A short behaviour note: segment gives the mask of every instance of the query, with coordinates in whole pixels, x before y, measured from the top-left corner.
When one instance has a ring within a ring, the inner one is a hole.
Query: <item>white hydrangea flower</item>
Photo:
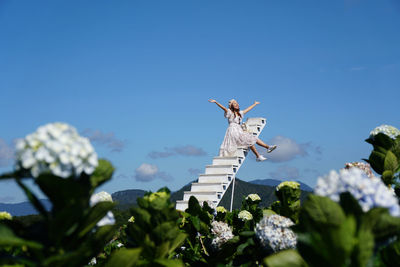
[[[250,199],[255,202],[256,201],[261,201],[261,199],[258,194],[249,194],[246,198],[246,200]]]
[[[243,210],[239,212],[238,217],[240,219],[244,221],[248,221],[253,219],[253,217],[251,213],[245,210]]]
[[[275,252],[286,249],[296,248],[297,241],[295,233],[289,228],[294,224],[291,220],[285,217],[278,215],[271,215],[269,216],[264,216],[256,226],[255,231],[256,236],[265,249],[271,249]]]
[[[300,188],[300,184],[298,182],[292,181],[283,181],[285,182],[281,182],[276,188],[277,191],[279,191],[282,187],[286,186],[290,187],[294,189],[298,189]]]
[[[217,212],[221,213],[225,213],[228,211],[222,206],[218,206],[217,208],[216,206],[216,212],[219,213]]]
[[[234,237],[231,227],[226,223],[224,222],[214,221],[210,224],[212,225],[212,229],[211,230],[213,235],[215,236],[211,244],[214,249],[217,249],[221,247],[226,242]]]
[[[379,133],[382,133],[388,136],[393,139],[396,139],[397,136],[400,135],[400,130],[390,125],[380,125],[370,132],[370,138],[374,139],[373,138]]]
[[[87,264],[91,266],[92,266],[97,264],[97,261],[95,257],[93,257],[89,263]]]
[[[36,132],[28,135],[23,139],[19,139],[16,144],[16,169],[24,168],[30,170],[32,177],[38,177],[41,173],[49,172],[57,176],[65,178],[72,176],[78,177],[84,172],[89,175],[93,173],[98,164],[98,159],[96,154],[88,139],[80,136],[75,128],[65,123],[55,122],[39,127]]]
[[[3,220],[12,220],[12,215],[10,213],[3,211],[5,212],[0,212],[0,221]]]
[[[90,206],[92,207],[98,203],[101,202],[107,202],[105,201],[113,202],[112,197],[110,194],[104,191],[100,192],[91,196],[90,201]],[[111,225],[115,224],[115,219],[113,214],[111,211],[107,211],[109,212],[97,223],[97,226]]]
[[[380,178],[375,177],[369,178],[366,173],[358,168],[352,168],[348,169],[343,169],[338,173],[333,170],[327,175],[323,177],[319,177],[314,192],[317,195],[328,197],[337,202],[340,200],[340,194],[344,192],[348,192],[358,201],[364,212],[365,212],[375,207],[380,207],[387,208],[392,216],[400,217],[400,208],[397,199],[390,189],[384,184]]]
[[[350,163],[346,163],[345,165],[345,169],[356,168],[358,168],[365,172],[369,178],[375,177],[371,169],[370,164],[362,162],[352,162]]]

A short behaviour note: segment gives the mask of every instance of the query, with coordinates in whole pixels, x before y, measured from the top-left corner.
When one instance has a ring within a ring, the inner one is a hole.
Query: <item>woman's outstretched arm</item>
[[[245,114],[252,109],[257,105],[261,103],[256,101],[255,101],[253,105],[250,106],[244,110],[243,111],[244,115]]]
[[[215,100],[213,99],[208,100],[209,102],[214,103],[215,103],[222,109],[226,112],[228,111],[227,108],[222,105]]]

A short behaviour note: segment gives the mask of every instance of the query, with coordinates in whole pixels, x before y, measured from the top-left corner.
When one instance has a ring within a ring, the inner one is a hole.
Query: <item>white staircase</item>
[[[232,181],[234,181],[236,174],[243,163],[248,153],[248,149],[242,147],[238,147],[236,154],[230,157],[222,157],[218,156],[213,158],[212,165],[207,165],[204,174],[199,174],[198,181],[191,184],[191,191],[185,191],[184,194],[183,200],[178,200],[176,204],[176,209],[183,211],[188,208],[188,202],[190,197],[193,196],[202,204],[205,200],[211,207],[217,207]],[[266,123],[266,118],[248,118],[246,122],[247,130],[258,137]]]

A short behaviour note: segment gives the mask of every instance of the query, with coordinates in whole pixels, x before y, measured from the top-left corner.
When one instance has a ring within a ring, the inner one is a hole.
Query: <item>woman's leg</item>
[[[276,149],[277,146],[276,145],[270,146],[263,142],[263,141],[259,139],[258,138],[256,143],[261,146],[267,149],[267,152],[270,153],[275,149]]]
[[[269,149],[270,146],[265,143],[260,139],[259,140],[258,138],[256,143],[261,146],[267,149]]]
[[[255,154],[258,159],[260,155],[256,149],[255,145],[251,146],[250,148],[254,154]]]

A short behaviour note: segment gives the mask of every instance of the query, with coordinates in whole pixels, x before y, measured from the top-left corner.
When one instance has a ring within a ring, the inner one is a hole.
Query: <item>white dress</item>
[[[229,126],[226,131],[224,139],[220,147],[219,156],[234,156],[238,146],[242,146],[249,147],[255,144],[258,138],[250,133],[244,132],[241,126],[242,120],[241,116],[235,116],[233,112],[229,109],[225,114],[225,116],[228,120]],[[244,114],[243,111],[239,111],[243,118]]]

